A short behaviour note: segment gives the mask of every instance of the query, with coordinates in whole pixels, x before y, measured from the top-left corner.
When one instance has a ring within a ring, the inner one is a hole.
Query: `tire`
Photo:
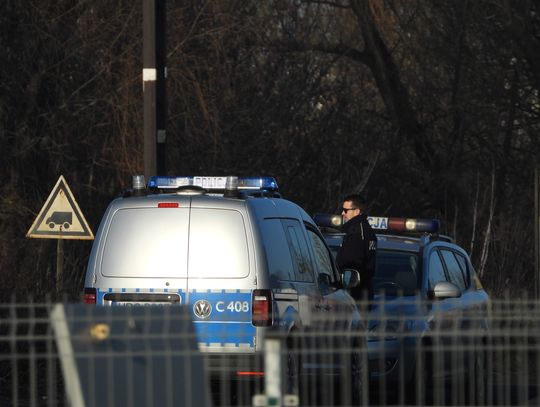
[[[346,343],[342,342],[336,349],[340,350],[335,356],[336,361],[341,367],[340,372],[329,386],[321,385],[323,394],[320,400],[323,405],[358,406],[362,404],[364,394],[364,386],[367,381],[366,375],[367,369],[367,346],[360,346],[357,339],[354,339],[350,342]]]
[[[292,332],[287,341],[286,346],[287,345],[285,363],[285,379],[283,388],[285,393],[298,396],[301,403],[301,368],[302,364],[300,340],[297,333]]]
[[[469,404],[478,405],[487,405],[489,397],[488,375],[489,377],[488,366],[488,354],[486,348],[485,341],[483,341],[473,350],[474,354],[471,359],[473,360],[472,365],[467,374],[467,380],[468,386],[466,392]]]
[[[408,404],[421,405],[429,404],[433,402],[434,374],[433,369],[434,358],[431,350],[431,346],[427,343],[423,343],[417,352],[415,360],[416,360],[416,365],[405,392],[406,400]]]
[[[362,401],[362,397],[364,390],[364,382],[365,378],[364,375],[366,371],[366,361],[361,349],[357,349],[356,347],[353,347],[353,350],[358,350],[351,354],[350,374],[350,378],[351,382],[350,385],[351,393],[350,397],[351,401],[351,405],[361,405]]]

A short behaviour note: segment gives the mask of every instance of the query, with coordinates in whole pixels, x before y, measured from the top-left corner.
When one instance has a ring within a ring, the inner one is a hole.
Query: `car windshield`
[[[418,253],[413,252],[377,249],[376,271],[373,280],[373,284],[375,295],[383,291],[388,295],[415,295],[419,286],[420,278]]]

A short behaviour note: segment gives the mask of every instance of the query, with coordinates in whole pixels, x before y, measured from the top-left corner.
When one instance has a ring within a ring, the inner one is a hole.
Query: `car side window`
[[[430,255],[429,262],[428,270],[429,274],[428,276],[429,282],[429,288],[432,289],[437,283],[447,281],[447,279],[444,271],[444,267],[439,255],[438,250],[433,250]]]
[[[454,252],[454,254],[458,262],[464,279],[466,289],[470,287],[470,277],[469,270],[467,266],[468,262],[465,256],[462,255]]]
[[[294,281],[296,277],[294,261],[290,252],[288,240],[284,236],[284,229],[280,219],[266,219],[263,224],[263,231],[262,236],[270,275],[275,279],[283,281]]]
[[[462,291],[466,289],[466,286],[462,271],[457,260],[452,251],[448,250],[440,250],[447,268],[448,274],[451,282],[457,286]]]
[[[301,224],[297,221],[287,219],[282,221],[294,266],[295,266],[295,281],[313,281],[313,275],[311,269],[311,260],[309,254],[308,247],[301,228]]]
[[[324,274],[328,275],[330,279],[329,281],[334,281],[334,276],[331,258],[331,255],[325,244],[321,238],[314,232],[308,229],[308,234],[310,237],[313,245],[315,260],[319,274]]]

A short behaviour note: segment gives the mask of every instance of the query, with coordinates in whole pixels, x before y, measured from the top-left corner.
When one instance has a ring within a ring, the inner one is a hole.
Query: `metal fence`
[[[199,351],[190,312],[184,307],[136,307],[120,310],[102,307],[62,304],[0,304],[0,406],[168,406],[355,405],[475,405],[498,406],[539,404],[540,373],[540,302],[497,300],[490,303],[487,309],[467,310],[443,310],[435,317],[401,316],[372,313],[365,334],[361,337],[350,332],[338,315],[329,315],[302,331],[285,334],[281,331],[268,331],[263,352],[244,371],[230,369],[237,361],[235,355]]]

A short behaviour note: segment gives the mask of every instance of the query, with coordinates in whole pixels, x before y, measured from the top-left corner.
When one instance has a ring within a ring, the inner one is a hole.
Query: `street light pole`
[[[540,298],[540,166],[536,165],[534,172],[534,241],[534,269],[536,284],[536,298]]]
[[[166,0],[155,0],[155,16],[156,20],[155,33],[156,65],[157,73],[156,98],[157,98],[156,105],[157,147],[157,175],[166,175],[166,157],[165,153],[167,112],[166,77],[167,77],[166,58]]]
[[[143,0],[143,70],[142,74],[143,82],[143,115],[144,123],[143,127],[144,139],[144,174],[146,179],[153,175],[156,175],[156,83],[157,76],[156,69],[155,44],[155,0]]]

